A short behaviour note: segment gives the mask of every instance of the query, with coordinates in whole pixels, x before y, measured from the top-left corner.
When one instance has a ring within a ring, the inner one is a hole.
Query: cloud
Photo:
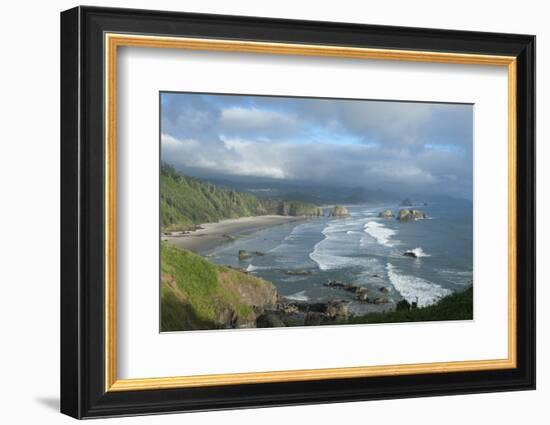
[[[289,131],[298,127],[297,118],[293,116],[273,111],[236,106],[227,108],[221,110],[220,125],[226,132],[234,134],[240,132],[266,132],[271,135],[272,130],[277,129],[277,134],[282,127]]]
[[[162,159],[186,170],[192,169],[204,176],[227,175],[291,180],[387,190],[402,193],[446,194],[468,198],[472,197],[472,106],[424,103],[266,97],[183,94],[162,94]]]

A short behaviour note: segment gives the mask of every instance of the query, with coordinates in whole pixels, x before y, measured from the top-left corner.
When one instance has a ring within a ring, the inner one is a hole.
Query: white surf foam
[[[378,243],[385,246],[390,247],[394,246],[394,242],[389,239],[396,234],[395,230],[387,228],[381,223],[373,221],[368,221],[364,226],[364,232],[368,234],[374,238]]]
[[[251,264],[249,264],[246,269],[246,271],[251,272],[253,272],[259,270],[266,270],[271,269],[271,267],[263,266],[255,266]]]
[[[291,295],[286,296],[287,299],[289,299],[297,301],[308,301],[309,299],[310,298],[305,295],[305,290],[304,290]]]
[[[413,253],[417,258],[426,257],[431,257],[431,255],[424,252],[422,248],[421,247],[417,247],[417,248],[411,250],[407,250],[406,253]]]
[[[396,268],[390,263],[386,263],[386,270],[390,281],[394,287],[401,295],[404,298],[411,303],[414,302],[418,302],[418,307],[424,307],[435,303],[440,299],[452,293],[453,292],[436,284],[414,276],[404,275],[400,274]]]
[[[322,232],[324,239],[316,244],[309,256],[318,266],[321,271],[329,270],[355,266],[368,267],[369,264],[377,261],[374,259],[357,256],[360,239],[354,236],[356,234],[360,235],[364,233],[359,231],[362,227],[362,221],[352,220],[347,222],[341,221],[332,221],[328,225]]]

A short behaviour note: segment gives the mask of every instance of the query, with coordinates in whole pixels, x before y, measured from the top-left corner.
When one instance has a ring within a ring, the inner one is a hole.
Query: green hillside
[[[160,184],[160,196],[161,226],[163,231],[170,231],[187,230],[200,223],[215,222],[223,219],[270,214],[297,216],[318,216],[322,214],[321,209],[312,204],[296,201],[289,202],[282,200],[260,200],[251,194],[217,186],[200,179],[186,176],[178,172],[170,165],[163,163],[161,167]]]
[[[168,331],[252,327],[256,327],[256,314],[261,312],[264,308],[272,308],[277,300],[277,292],[272,284],[261,279],[233,269],[212,264],[205,259],[186,250],[181,250],[163,243],[161,247],[161,331]]]

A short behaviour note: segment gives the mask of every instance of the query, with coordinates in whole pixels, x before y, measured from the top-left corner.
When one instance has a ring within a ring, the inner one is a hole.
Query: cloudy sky
[[[469,105],[274,97],[175,93],[161,93],[161,158],[186,173],[203,177],[234,177],[267,180],[272,179],[350,187],[362,186],[368,189],[379,189],[400,194],[447,195],[472,199],[472,141],[473,107]]]

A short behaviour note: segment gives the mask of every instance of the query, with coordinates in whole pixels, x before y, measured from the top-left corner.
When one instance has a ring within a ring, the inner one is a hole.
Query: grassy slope
[[[416,322],[425,321],[460,320],[471,320],[473,317],[473,288],[471,287],[463,292],[452,294],[440,300],[437,304],[423,308],[412,309],[381,313],[373,313],[363,316],[351,317],[346,323],[353,324],[376,323]]]
[[[275,289],[270,283],[258,278],[228,268],[215,265],[193,253],[162,244],[161,249],[161,331],[170,331],[200,329],[213,329],[227,327],[227,317],[231,318],[238,323],[252,323],[255,319],[254,307],[263,304],[266,300],[275,299]]]
[[[161,226],[163,231],[187,230],[197,224],[209,222],[216,222],[222,219],[271,214],[276,214],[297,216],[304,215],[320,215],[321,210],[312,204],[301,202],[285,202],[277,200],[261,200],[250,194],[216,186],[200,179],[184,176],[169,165],[162,163],[160,181],[160,196]]]

